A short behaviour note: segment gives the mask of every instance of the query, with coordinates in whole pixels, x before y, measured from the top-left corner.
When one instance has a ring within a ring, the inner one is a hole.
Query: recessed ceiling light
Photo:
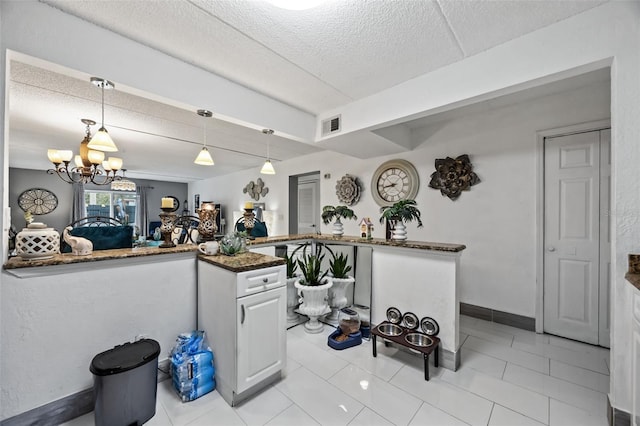
[[[313,8],[317,6],[325,0],[265,0],[277,7],[289,10],[305,10]]]

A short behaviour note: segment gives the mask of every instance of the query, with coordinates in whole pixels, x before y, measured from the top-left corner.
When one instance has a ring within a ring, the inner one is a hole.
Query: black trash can
[[[155,415],[157,388],[157,370],[160,345],[153,339],[143,339],[132,343],[126,343],[96,355],[91,362],[90,370],[94,376],[94,396],[95,400],[94,413],[96,426],[109,425],[142,425]]]

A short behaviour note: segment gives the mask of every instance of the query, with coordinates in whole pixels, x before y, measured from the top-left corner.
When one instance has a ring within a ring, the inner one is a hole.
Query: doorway
[[[318,233],[320,230],[320,172],[314,172],[302,175],[290,176],[289,181],[289,234],[299,234]]]
[[[543,145],[544,156],[543,235],[543,332],[552,334],[592,344],[608,347],[610,326],[610,214],[610,177],[611,173],[610,150],[610,128],[603,128],[598,130],[578,131],[544,137]]]

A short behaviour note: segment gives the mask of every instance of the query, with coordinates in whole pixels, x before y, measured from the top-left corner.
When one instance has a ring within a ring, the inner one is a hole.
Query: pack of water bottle
[[[213,363],[213,354],[206,342],[204,331],[196,330],[189,333],[183,333],[179,335],[171,352],[171,363],[170,368],[173,385],[183,402],[191,401],[196,399],[203,395],[208,393],[215,389],[215,369]]]

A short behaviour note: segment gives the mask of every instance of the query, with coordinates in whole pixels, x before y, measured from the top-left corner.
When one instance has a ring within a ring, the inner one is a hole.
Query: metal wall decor
[[[265,185],[261,178],[258,178],[256,182],[251,181],[243,188],[243,192],[249,195],[253,199],[258,201],[262,195],[262,198],[268,194],[269,190]]]
[[[19,205],[22,210],[37,215],[47,214],[55,210],[58,204],[58,200],[55,194],[45,189],[39,188],[32,188],[26,190],[19,195],[18,202]]]
[[[435,166],[436,170],[431,176],[429,187],[440,190],[442,194],[448,196],[451,200],[455,200],[460,196],[462,191],[467,190],[472,186],[480,182],[479,178],[473,171],[473,167],[467,154],[463,154],[455,158],[448,157],[444,159],[435,159]]]
[[[356,204],[359,200],[361,192],[361,186],[357,178],[348,174],[347,174],[337,181],[336,186],[336,194],[340,202],[341,202],[348,206]]]

